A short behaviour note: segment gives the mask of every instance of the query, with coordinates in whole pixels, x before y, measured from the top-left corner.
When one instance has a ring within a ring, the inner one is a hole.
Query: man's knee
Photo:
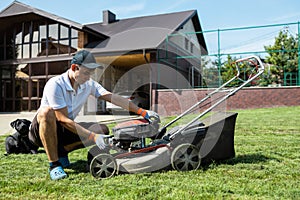
[[[109,134],[109,129],[106,125],[102,124],[101,123],[101,128],[104,134],[107,135]]]
[[[38,121],[39,124],[44,123],[56,123],[56,118],[54,110],[50,107],[43,107],[45,108],[41,108],[38,113],[37,117]]]
[[[106,125],[102,124],[94,123],[91,125],[90,125],[87,127],[86,128],[93,132],[97,134],[103,134],[108,135],[109,133],[109,129]]]

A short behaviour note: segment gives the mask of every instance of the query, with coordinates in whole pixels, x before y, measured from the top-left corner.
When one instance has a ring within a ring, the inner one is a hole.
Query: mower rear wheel
[[[106,179],[104,178],[109,178],[113,176],[117,173],[117,163],[115,159],[112,155],[105,153],[95,156],[92,160],[90,166],[90,172],[95,178]]]
[[[174,169],[178,171],[184,171],[197,170],[199,167],[201,163],[201,159],[200,155],[199,150],[195,145],[187,143],[185,143],[176,147],[173,151],[171,155],[171,162],[173,169]]]

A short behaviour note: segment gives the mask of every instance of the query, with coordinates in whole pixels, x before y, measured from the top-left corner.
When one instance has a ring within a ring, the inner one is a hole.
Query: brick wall
[[[292,106],[296,106],[300,105],[300,87],[252,87],[250,88],[244,88],[240,90],[234,95],[230,97],[220,105],[218,109],[228,110],[237,109],[265,108],[269,107]],[[213,90],[205,89],[195,89],[193,90],[163,90],[153,91],[152,98],[152,109],[157,111],[161,116],[177,115],[181,113],[205,97],[209,93]],[[211,106],[210,102],[218,102],[212,100],[215,99],[216,101],[217,96],[222,96],[218,93],[215,97],[206,101],[209,104],[204,107],[204,109]]]

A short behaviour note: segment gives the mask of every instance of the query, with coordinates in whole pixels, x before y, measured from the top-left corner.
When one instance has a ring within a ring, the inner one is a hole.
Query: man
[[[107,126],[99,124],[97,129],[90,129],[82,124],[74,122],[75,117],[77,116],[90,94],[96,97],[110,102],[142,116],[149,121],[151,117],[159,118],[157,113],[140,108],[128,100],[120,96],[113,94],[105,89],[97,82],[91,79],[90,76],[100,65],[96,63],[93,55],[89,52],[85,50],[81,50],[74,55],[70,67],[68,71],[60,75],[50,79],[45,85],[40,107],[35,117],[32,122],[29,138],[36,145],[44,148],[48,158],[50,167],[49,170],[51,180],[63,179],[67,176],[62,167],[68,167],[70,164],[68,157],[68,153],[76,149],[95,144],[102,150],[106,147],[104,140],[105,134],[109,134],[109,130]]]

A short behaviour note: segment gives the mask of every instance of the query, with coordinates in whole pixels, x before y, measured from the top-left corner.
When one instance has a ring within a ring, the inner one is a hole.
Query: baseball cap
[[[99,67],[103,67],[101,65],[97,64],[95,59],[93,55],[89,51],[85,50],[81,50],[77,52],[76,52],[71,61],[71,64],[76,64],[81,65],[85,67],[90,69],[94,69]]]

